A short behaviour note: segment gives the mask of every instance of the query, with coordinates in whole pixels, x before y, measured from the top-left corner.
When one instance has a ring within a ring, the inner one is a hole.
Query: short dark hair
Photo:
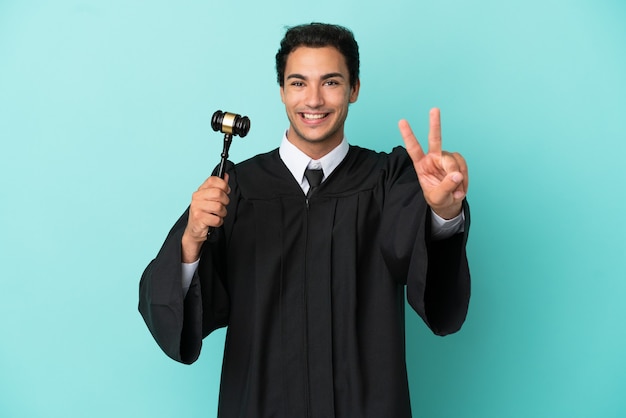
[[[350,83],[351,87],[355,86],[359,78],[359,68],[360,64],[358,46],[352,32],[347,28],[337,25],[318,23],[313,23],[300,25],[289,28],[286,33],[280,44],[280,48],[276,55],[276,60],[277,80],[280,86],[284,87],[284,74],[288,55],[294,50],[301,46],[317,48],[329,46],[334,47],[344,56],[349,72]]]

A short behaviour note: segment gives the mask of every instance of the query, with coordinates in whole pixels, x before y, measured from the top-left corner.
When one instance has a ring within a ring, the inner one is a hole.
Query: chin
[[[300,135],[301,138],[305,141],[311,143],[320,143],[329,142],[333,141],[333,138],[335,135],[328,133],[321,133],[323,134],[305,135]]]

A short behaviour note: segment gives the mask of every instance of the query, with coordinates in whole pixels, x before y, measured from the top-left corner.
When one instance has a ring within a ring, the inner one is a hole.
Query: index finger
[[[221,189],[225,192],[229,193],[229,188],[228,181],[229,177],[226,172],[224,180],[217,176],[211,176],[206,179],[198,189],[217,188]]]
[[[420,160],[424,157],[424,153],[422,148],[419,142],[413,132],[409,124],[406,120],[403,119],[399,121],[398,126],[402,137],[404,141],[407,152],[413,161],[416,162]]]
[[[432,108],[430,111],[430,128],[429,132],[428,141],[429,147],[428,152],[440,153],[442,149],[441,127],[440,116],[440,110],[437,108]]]

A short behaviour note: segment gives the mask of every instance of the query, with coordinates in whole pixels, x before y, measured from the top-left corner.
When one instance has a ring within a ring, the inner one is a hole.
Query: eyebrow
[[[332,73],[324,74],[321,78],[322,80],[326,80],[330,78],[336,78],[336,77],[344,79],[344,75],[338,72],[334,72],[336,73]],[[298,79],[307,80],[307,77],[301,74],[295,73],[287,76],[287,79]]]

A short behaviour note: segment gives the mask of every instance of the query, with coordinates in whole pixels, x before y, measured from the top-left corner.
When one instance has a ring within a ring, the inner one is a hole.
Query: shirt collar
[[[308,185],[303,174],[307,168],[322,169],[324,173],[323,182],[343,160],[349,151],[349,145],[345,137],[343,139],[341,143],[330,152],[318,160],[313,160],[293,144],[287,140],[287,132],[285,132],[279,150],[279,155],[298,183],[302,186],[306,183]]]

